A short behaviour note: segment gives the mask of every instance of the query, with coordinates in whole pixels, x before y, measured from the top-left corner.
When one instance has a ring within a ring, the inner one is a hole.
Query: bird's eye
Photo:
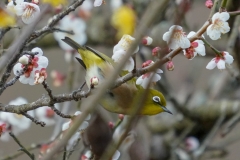
[[[158,96],[154,96],[153,99],[154,102],[159,103],[160,102],[160,98]]]

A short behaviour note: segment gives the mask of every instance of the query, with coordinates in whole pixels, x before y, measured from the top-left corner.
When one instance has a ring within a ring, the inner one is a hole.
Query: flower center
[[[23,115],[19,114],[14,114],[14,118],[15,117],[18,119],[22,119],[23,117]]]
[[[182,37],[185,36],[184,32],[182,30],[176,29],[174,32],[174,33],[172,38],[179,41],[179,39],[180,41]]]
[[[33,12],[37,11],[36,10],[33,6],[29,5],[26,5],[26,9],[25,7],[24,12],[22,16],[27,19],[32,16]]]
[[[38,63],[37,63],[39,59],[38,57],[35,57],[29,62],[28,67],[24,74],[27,79],[30,75],[33,69],[33,68],[37,68],[38,67]],[[20,66],[23,68],[26,66],[24,65]]]
[[[220,30],[224,25],[222,20],[218,19],[216,19],[213,24],[213,29],[218,30]]]

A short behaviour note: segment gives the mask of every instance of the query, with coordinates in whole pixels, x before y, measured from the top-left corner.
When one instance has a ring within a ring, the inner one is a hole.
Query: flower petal
[[[198,47],[195,48],[195,50],[199,55],[204,56],[206,55],[205,48],[206,47],[202,44],[198,43]]]
[[[218,69],[225,69],[225,61],[223,60],[219,60],[217,64]]]
[[[221,12],[219,16],[219,18],[223,21],[227,21],[230,17],[229,13],[227,12]]]
[[[102,5],[103,1],[104,0],[95,0],[94,3],[94,7],[97,7]]]
[[[213,69],[218,65],[215,63],[215,58],[213,59],[207,64],[206,69],[212,70]]]
[[[38,54],[36,56],[38,57],[43,55],[43,52],[41,48],[37,47],[34,48],[30,51],[33,52],[38,52]]]

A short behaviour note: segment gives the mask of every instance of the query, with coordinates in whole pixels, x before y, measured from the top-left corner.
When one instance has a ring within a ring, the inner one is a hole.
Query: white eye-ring
[[[160,98],[157,96],[153,96],[153,101],[157,103],[161,102],[160,101]]]

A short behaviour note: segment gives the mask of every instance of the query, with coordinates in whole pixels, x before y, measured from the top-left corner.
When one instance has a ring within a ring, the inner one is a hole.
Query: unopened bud
[[[112,130],[114,127],[114,126],[113,122],[109,122],[108,125]]]
[[[154,63],[152,60],[148,60],[146,61],[142,64],[142,68],[144,68]]]
[[[39,4],[39,0],[32,0],[32,4],[33,3],[37,5]]]
[[[168,61],[167,64],[167,70],[169,71],[173,71],[174,69],[174,65],[172,61]]]
[[[152,51],[152,55],[155,56],[156,56],[160,53],[158,52],[162,49],[159,47],[155,47]]]
[[[29,62],[29,58],[25,55],[21,56],[19,59],[19,63],[24,64],[22,65],[27,65]]]
[[[118,117],[120,120],[123,120],[124,116],[123,114],[119,114]]]
[[[147,36],[142,39],[142,44],[147,45],[151,45],[153,41],[153,39],[151,37]]]
[[[94,85],[98,85],[99,81],[100,80],[96,77],[92,77],[94,78],[91,78],[90,83],[91,81],[91,85],[96,86]]]
[[[211,9],[213,7],[213,3],[212,0],[206,0],[205,5],[207,8]]]

